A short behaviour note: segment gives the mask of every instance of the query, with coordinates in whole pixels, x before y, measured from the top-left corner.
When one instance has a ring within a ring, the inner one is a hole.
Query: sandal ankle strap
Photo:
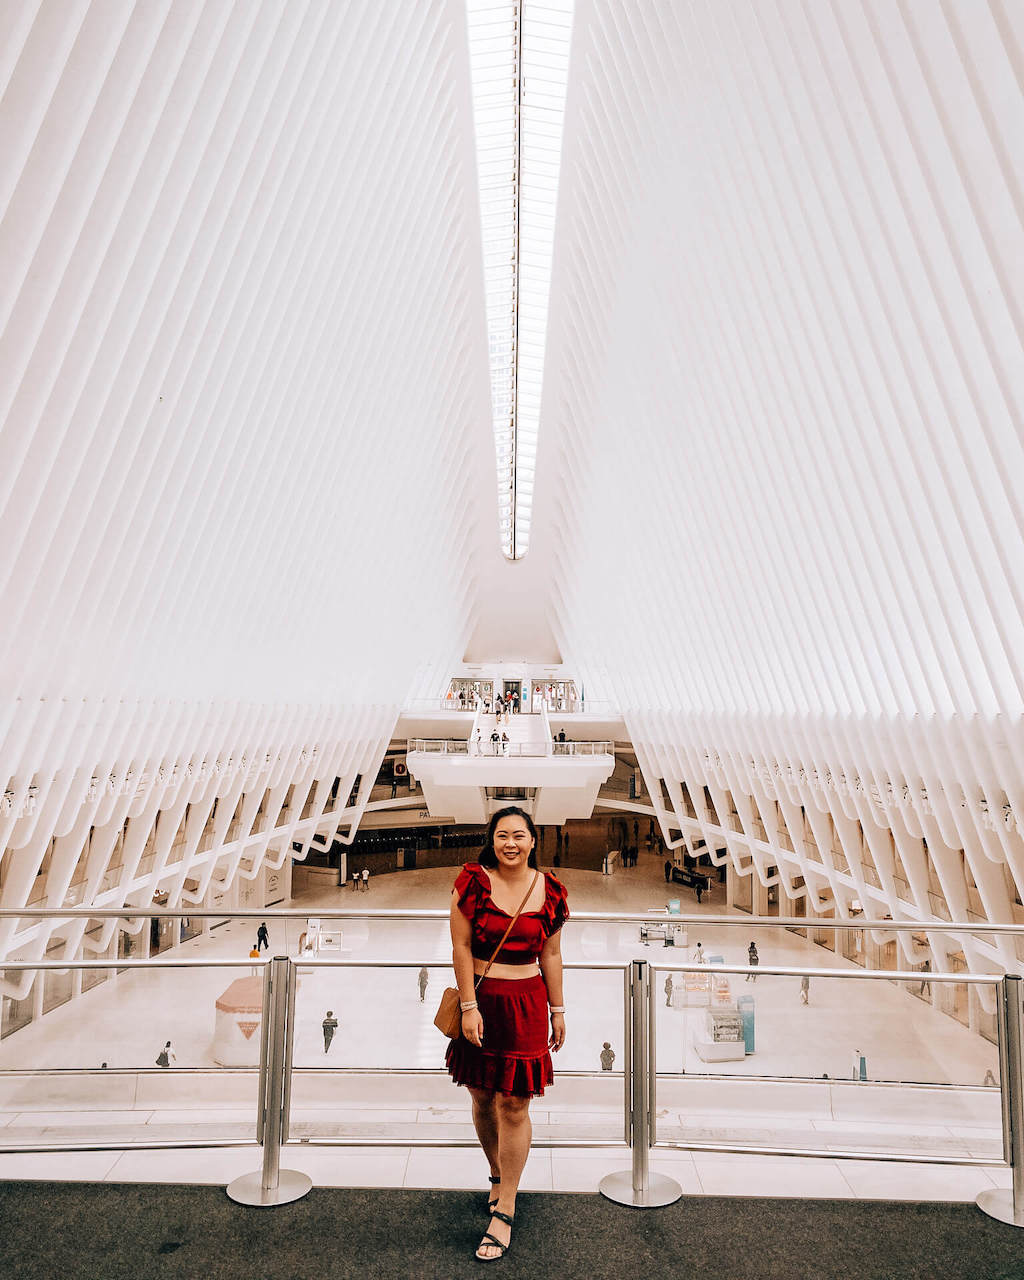
[[[499,1219],[511,1227],[514,1223],[514,1215],[508,1215],[500,1211],[495,1208],[492,1212],[491,1216]]]

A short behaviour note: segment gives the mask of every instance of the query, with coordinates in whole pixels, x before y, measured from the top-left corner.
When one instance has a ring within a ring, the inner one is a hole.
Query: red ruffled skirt
[[[476,989],[476,997],[484,1024],[482,1048],[475,1046],[462,1037],[451,1042],[446,1055],[446,1065],[456,1084],[522,1097],[540,1096],[554,1080],[549,1041],[547,988],[542,975],[520,980],[484,978]]]

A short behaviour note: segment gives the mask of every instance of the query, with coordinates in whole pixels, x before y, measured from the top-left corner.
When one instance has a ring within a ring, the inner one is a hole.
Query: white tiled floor
[[[702,1140],[900,1150],[947,1149],[991,1158],[999,1139],[998,1095],[976,1087],[997,1058],[995,1048],[907,992],[886,982],[814,980],[810,1007],[797,1003],[797,980],[764,975],[734,991],[756,997],[757,1051],[743,1062],[722,1064],[711,1077],[689,1042],[705,1016],[701,1009],[657,1007],[659,1067],[684,1074],[658,1078],[659,1125],[663,1137],[688,1130]],[[239,972],[220,969],[121,975],[0,1043],[0,1122],[5,1142],[52,1141],[91,1129],[90,1141],[247,1136],[252,1132],[255,1076],[218,1070],[211,1056],[213,1000]],[[345,957],[409,959],[411,970],[306,970],[297,999],[296,1066],[318,1068],[295,1077],[293,1135],[404,1138],[412,1122],[427,1139],[448,1126],[451,1136],[471,1138],[467,1101],[444,1077],[362,1073],[359,1068],[438,1068],[444,1044],[431,1024],[434,1002],[448,975],[434,968],[425,1002],[419,1002],[414,969],[425,959],[447,962],[450,945],[443,922],[345,922]],[[679,1180],[684,1194],[971,1199],[983,1188],[1008,1184],[1006,1171],[994,1168],[664,1150],[653,1151],[650,1166]],[[540,1136],[618,1140],[621,1130],[622,1076],[571,1076],[564,1071],[595,1071],[602,1039],[622,1053],[622,975],[590,971],[567,974],[570,1040],[555,1066],[564,1074],[532,1113]],[[0,1154],[0,1177],[224,1183],[261,1165],[258,1148]],[[307,1171],[317,1185],[486,1187],[483,1157],[473,1148],[315,1146],[289,1145],[281,1165]],[[691,924],[687,951],[641,946],[635,926],[582,924],[566,928],[564,951],[569,961],[684,960],[699,936],[705,951],[736,963],[744,959],[750,926],[738,915],[739,929]],[[562,869],[576,911],[661,908],[667,897],[659,863],[642,855],[640,868],[611,877]],[[454,875],[444,869],[375,877],[369,894],[332,890],[293,904],[312,914],[329,917],[332,907],[443,906]],[[625,1149],[535,1148],[527,1169],[525,1188],[594,1192],[604,1174],[629,1168]],[[758,933],[762,962],[846,967],[842,960],[781,929]],[[247,953],[253,926],[234,923],[175,952],[185,958],[234,958]],[[853,1046],[865,1053],[873,1076],[967,1086],[959,1089],[897,1089],[845,1080]],[[152,1069],[156,1049],[170,1036],[181,1067],[198,1068],[200,1076]],[[274,950],[295,954],[302,921],[272,922]],[[319,1021],[333,1007],[342,1024],[329,1055],[324,1054]],[[44,1068],[98,1067],[101,1056],[111,1069],[85,1076],[19,1074]],[[720,888],[700,913],[723,912]]]

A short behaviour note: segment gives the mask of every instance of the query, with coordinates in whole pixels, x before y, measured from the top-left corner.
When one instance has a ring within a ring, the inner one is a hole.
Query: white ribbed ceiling
[[[185,767],[278,768],[277,780],[344,777],[373,768],[406,695],[439,694],[470,639],[516,631],[513,657],[554,641],[590,697],[619,699],[650,783],[662,777],[665,827],[686,829],[685,799],[706,792],[768,835],[729,849],[737,870],[767,883],[777,866],[790,891],[909,912],[876,835],[895,843],[916,911],[929,911],[924,840],[946,904],[1009,918],[1023,883],[1024,432],[1024,7],[1000,0],[578,0],[573,21],[527,599],[497,551],[487,325],[466,9],[460,0],[146,0],[28,0],[0,7],[0,763],[10,793],[0,843],[42,852],[54,832],[123,822],[91,781],[125,795],[143,774],[177,805]],[[773,804],[792,833],[806,814],[828,814],[844,862],[807,864],[767,820]],[[852,866],[854,834],[877,867],[868,880]]]
[[[477,524],[492,520],[487,445],[477,439],[487,414],[486,347],[464,18],[460,3],[152,2],[53,3],[3,6],[0,172],[0,536],[4,614],[0,670],[7,707],[44,697],[238,699],[277,703],[392,704],[404,700],[414,668],[459,654],[471,619]]]
[[[995,862],[1013,867],[1018,893],[1024,882],[1022,700],[1024,696],[1024,358],[1024,108],[1024,7],[1001,0],[695,0],[682,4],[593,0],[577,9],[560,194],[533,553],[555,564],[556,638],[592,696],[618,696],[650,774],[729,794],[775,798],[762,779],[785,776],[799,805],[895,825],[937,849],[966,847],[985,909],[1010,917],[1012,904]],[[785,857],[771,839],[755,854],[762,879]],[[960,855],[946,901],[966,901]],[[836,888],[836,876],[819,866],[810,883]],[[848,879],[838,901],[866,897]]]

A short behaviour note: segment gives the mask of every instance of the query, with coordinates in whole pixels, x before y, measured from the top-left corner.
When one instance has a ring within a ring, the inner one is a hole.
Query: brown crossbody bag
[[[458,1039],[461,1035],[461,995],[457,987],[449,987],[443,992],[433,1024],[449,1039]],[[540,871],[535,871],[534,876],[517,910],[482,974],[477,977],[474,986],[475,991],[493,964],[512,930],[535,886]]]

